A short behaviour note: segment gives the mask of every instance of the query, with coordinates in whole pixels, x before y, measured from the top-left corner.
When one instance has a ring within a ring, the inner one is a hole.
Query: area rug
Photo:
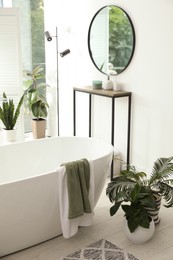
[[[65,257],[61,258],[61,260],[140,260],[131,254],[126,252],[122,249],[108,241],[103,239],[100,240],[90,245],[80,249],[69,255]]]

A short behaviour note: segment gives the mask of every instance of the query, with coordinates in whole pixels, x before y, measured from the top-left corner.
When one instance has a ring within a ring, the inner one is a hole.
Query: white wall
[[[103,6],[110,4],[114,4],[124,8],[131,18],[135,27],[136,39],[136,46],[134,56],[128,68],[122,73],[117,76],[117,80],[122,84],[123,90],[132,91],[132,116],[131,149],[131,163],[135,164],[139,167],[146,170],[150,170],[154,160],[161,156],[171,156],[173,153],[173,140],[172,136],[173,128],[172,106],[173,82],[173,32],[172,28],[173,20],[173,0],[116,0],[112,1],[100,0],[89,0],[81,1],[77,0],[69,1],[71,0],[59,1],[51,1],[45,0],[46,22],[46,30],[58,26],[61,33],[59,41],[63,48],[67,47],[71,49],[71,54],[60,61],[60,123],[61,135],[73,135],[72,126],[73,126],[72,115],[72,88],[76,85],[84,85],[91,84],[92,79],[100,79],[105,80],[105,76],[96,70],[89,56],[87,42],[87,36],[89,24],[96,11]],[[110,141],[110,101],[96,96],[94,104],[94,127],[93,131],[94,136]],[[126,100],[117,101],[117,114],[119,125],[116,132],[117,144],[117,148],[122,152],[125,158],[126,132]],[[78,111],[80,118],[80,124],[78,130],[78,135],[87,135],[87,104],[88,106],[87,98],[81,95],[82,102]],[[51,19],[47,18],[51,13]]]

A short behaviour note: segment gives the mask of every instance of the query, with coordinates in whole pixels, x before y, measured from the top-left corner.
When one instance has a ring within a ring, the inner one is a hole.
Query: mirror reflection
[[[90,56],[95,66],[103,73],[109,75],[116,75],[120,73],[126,69],[130,62],[132,58],[134,50],[135,44],[135,39],[134,28],[132,23],[129,17],[125,11],[119,7],[115,6],[105,6],[98,11],[95,15],[92,20],[89,28],[88,39],[88,44]]]

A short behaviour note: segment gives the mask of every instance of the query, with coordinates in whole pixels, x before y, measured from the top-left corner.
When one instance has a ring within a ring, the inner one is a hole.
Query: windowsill
[[[32,132],[27,132],[29,133],[25,133],[24,136],[24,141],[28,141],[33,140]]]
[[[33,139],[33,137],[32,132],[24,133],[24,139],[17,140],[13,142],[7,142],[3,140],[2,136],[2,132],[0,130],[0,146],[9,145],[17,143],[30,141],[34,140],[38,140],[36,139]],[[50,136],[47,136],[47,134],[45,138],[50,138]],[[39,140],[41,139],[37,139]]]

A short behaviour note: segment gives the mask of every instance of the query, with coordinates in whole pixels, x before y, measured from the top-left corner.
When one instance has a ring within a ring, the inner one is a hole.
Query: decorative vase
[[[108,90],[112,90],[114,87],[113,81],[109,79],[111,78],[108,76],[108,79],[104,82],[103,83],[103,89]]]
[[[92,83],[93,89],[102,89],[102,81],[98,80],[93,80]]]
[[[2,130],[2,138],[4,142],[15,142],[16,140],[16,129],[9,130],[3,129]]]
[[[32,126],[33,138],[36,139],[45,138],[46,126],[46,120],[44,119],[32,119]]]
[[[127,221],[125,218],[124,225],[124,230],[126,235],[130,241],[131,241],[135,244],[141,244],[146,242],[150,239],[151,239],[154,233],[155,229],[155,225],[153,219],[150,223],[150,224],[149,228],[144,228],[140,226],[137,227],[135,231],[131,233],[128,227]]]

